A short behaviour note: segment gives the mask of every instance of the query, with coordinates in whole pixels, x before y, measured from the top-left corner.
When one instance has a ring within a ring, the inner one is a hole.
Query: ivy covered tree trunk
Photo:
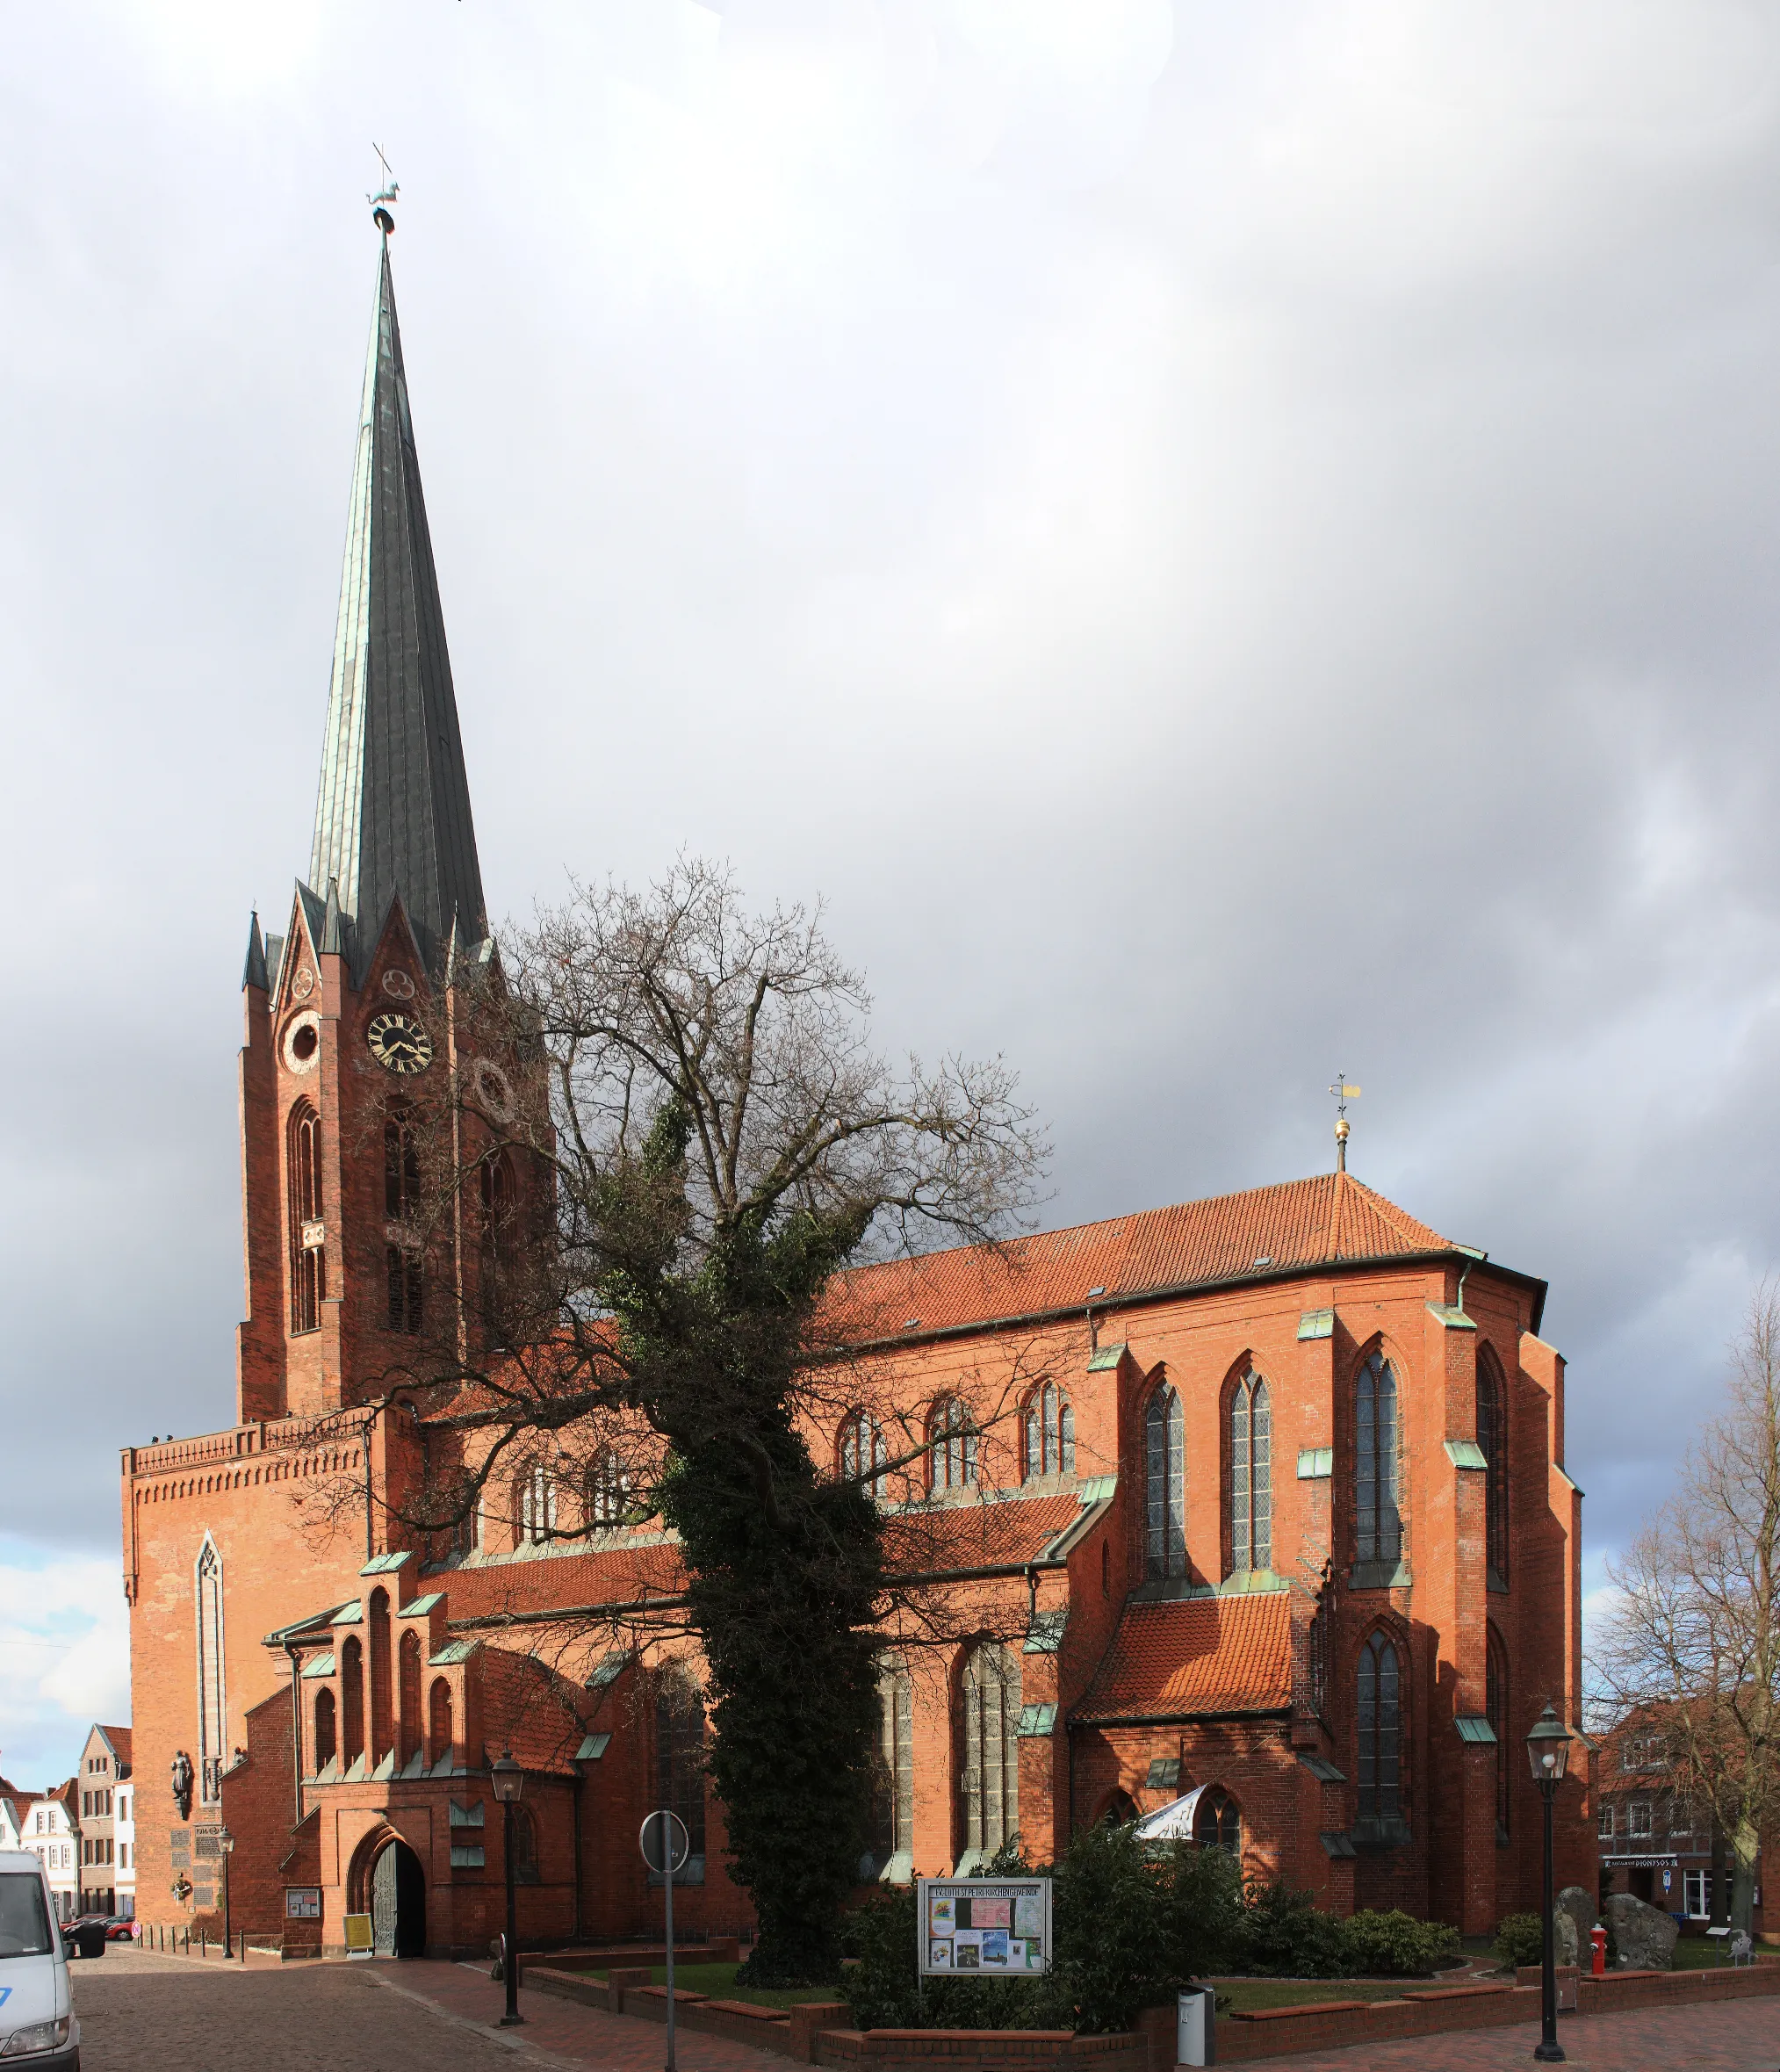
[[[876,1704],[875,1639],[870,1624],[881,1576],[877,1522],[870,1505],[854,1486],[819,1481],[802,1440],[782,1426],[768,1444],[778,1499],[774,1511],[762,1505],[754,1475],[731,1438],[715,1437],[678,1457],[663,1491],[665,1513],[680,1532],[689,1571],[691,1606],[706,1658],[713,1734],[709,1772],[725,1809],[734,1879],[752,1891],[760,1932],[746,1975],[756,1985],[829,1982],[839,1975],[838,1922],[868,1839],[871,1752]]]

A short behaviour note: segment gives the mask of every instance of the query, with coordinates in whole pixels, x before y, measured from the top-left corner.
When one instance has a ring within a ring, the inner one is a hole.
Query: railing
[[[125,1473],[150,1474],[229,1461],[271,1451],[318,1446],[335,1440],[347,1442],[361,1440],[371,1420],[366,1412],[328,1412],[313,1417],[256,1422],[195,1438],[122,1449]]]

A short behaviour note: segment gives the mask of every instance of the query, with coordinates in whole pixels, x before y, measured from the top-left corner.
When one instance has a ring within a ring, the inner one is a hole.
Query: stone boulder
[[[1579,1938],[1575,1917],[1567,1910],[1560,1908],[1555,1910],[1553,1919],[1555,1963],[1560,1966],[1578,1966]]]
[[[1678,1926],[1671,1916],[1627,1894],[1611,1894],[1606,1902],[1605,1919],[1615,1938],[1618,1964],[1623,1968],[1667,1970],[1671,1968],[1673,1950],[1678,1936]]]
[[[1563,1888],[1556,1896],[1556,1924],[1560,1962],[1582,1962],[1585,1967],[1592,1960],[1589,1933],[1599,1919],[1592,1895],[1582,1888],[1573,1886]],[[1581,1954],[1563,1955],[1566,1948]]]

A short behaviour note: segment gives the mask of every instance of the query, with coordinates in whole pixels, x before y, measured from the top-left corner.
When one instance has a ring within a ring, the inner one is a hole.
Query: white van
[[[78,2072],[80,2060],[78,2022],[73,2013],[64,1944],[55,1923],[50,1886],[40,1859],[32,1852],[0,1852],[0,2064],[8,2072],[16,2064],[30,2072]]]

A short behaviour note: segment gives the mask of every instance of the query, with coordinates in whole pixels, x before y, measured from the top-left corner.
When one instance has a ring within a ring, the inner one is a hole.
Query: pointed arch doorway
[[[415,1852],[399,1837],[393,1837],[379,1850],[372,1866],[370,1887],[374,1953],[381,1957],[414,1958],[424,1956],[426,1949],[426,1880],[424,1869]]]

